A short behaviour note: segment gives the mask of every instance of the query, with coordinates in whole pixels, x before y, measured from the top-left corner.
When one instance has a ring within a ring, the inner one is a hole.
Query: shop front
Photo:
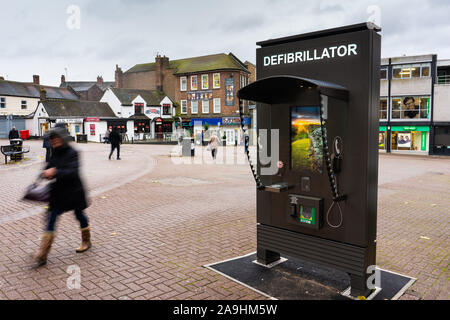
[[[428,154],[429,144],[429,133],[430,129],[429,126],[391,126],[391,152],[402,152],[418,154]]]
[[[83,118],[70,118],[66,119],[64,118],[60,118],[55,120],[55,124],[61,123],[65,125],[70,136],[74,138],[79,134],[83,134]]]
[[[127,133],[127,119],[115,119],[113,120],[108,120],[107,122],[107,126],[109,130],[117,129],[119,133],[123,133],[123,134]]]
[[[155,138],[161,140],[165,140],[170,139],[173,132],[173,119],[154,118],[156,119],[152,120],[154,121],[155,134]]]
[[[388,134],[387,127],[385,126],[380,126],[379,129],[379,140],[378,142],[379,150],[382,151],[386,152],[388,147],[387,145],[388,139]]]
[[[241,125],[241,121],[240,117],[223,117],[223,130],[226,137],[226,141],[227,145],[244,145],[244,136]],[[243,121],[244,128],[248,129],[251,125],[251,117],[245,117]]]

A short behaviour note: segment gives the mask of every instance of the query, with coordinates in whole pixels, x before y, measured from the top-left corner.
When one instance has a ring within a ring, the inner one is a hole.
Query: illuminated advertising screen
[[[305,170],[322,173],[323,161],[322,132],[320,122],[320,111],[319,107],[291,107],[291,168],[295,170]]]

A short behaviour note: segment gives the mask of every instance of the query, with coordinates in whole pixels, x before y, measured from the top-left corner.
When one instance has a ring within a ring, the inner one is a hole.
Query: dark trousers
[[[109,157],[110,159],[115,149],[117,149],[117,159],[121,158],[120,157],[120,144],[111,144],[111,151]]]
[[[64,212],[60,210],[53,210],[48,212],[47,223],[46,231],[48,232],[52,232],[55,230],[55,226],[58,216],[62,214]],[[76,219],[80,222],[80,227],[81,229],[85,228],[89,226],[89,223],[87,217],[83,212],[82,210],[76,210],[74,211]]]
[[[217,149],[213,148],[212,150],[211,148],[211,151],[213,159],[216,159]]]

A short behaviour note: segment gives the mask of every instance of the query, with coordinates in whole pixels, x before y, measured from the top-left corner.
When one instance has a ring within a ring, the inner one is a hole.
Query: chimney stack
[[[156,77],[156,89],[160,91],[164,91],[163,90],[164,70],[168,69],[169,65],[169,58],[165,56],[161,57],[159,54],[155,57]]]
[[[45,101],[46,99],[46,90],[42,88],[40,90],[40,99],[41,101]]]
[[[103,80],[102,76],[98,76],[97,79],[97,85],[101,86],[103,84]]]
[[[65,76],[63,75],[61,75],[61,84],[65,84],[66,80],[65,82]]]
[[[123,73],[120,67],[116,64],[115,77],[115,87],[118,88],[123,88]]]
[[[39,75],[33,75],[33,84],[37,85],[41,84],[40,83]]]

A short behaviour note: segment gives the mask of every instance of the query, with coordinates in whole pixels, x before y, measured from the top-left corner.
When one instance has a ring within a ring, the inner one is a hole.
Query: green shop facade
[[[386,152],[398,152],[420,154],[428,155],[430,148],[429,144],[430,138],[430,125],[395,125],[387,126],[387,125],[379,127],[379,149]]]

